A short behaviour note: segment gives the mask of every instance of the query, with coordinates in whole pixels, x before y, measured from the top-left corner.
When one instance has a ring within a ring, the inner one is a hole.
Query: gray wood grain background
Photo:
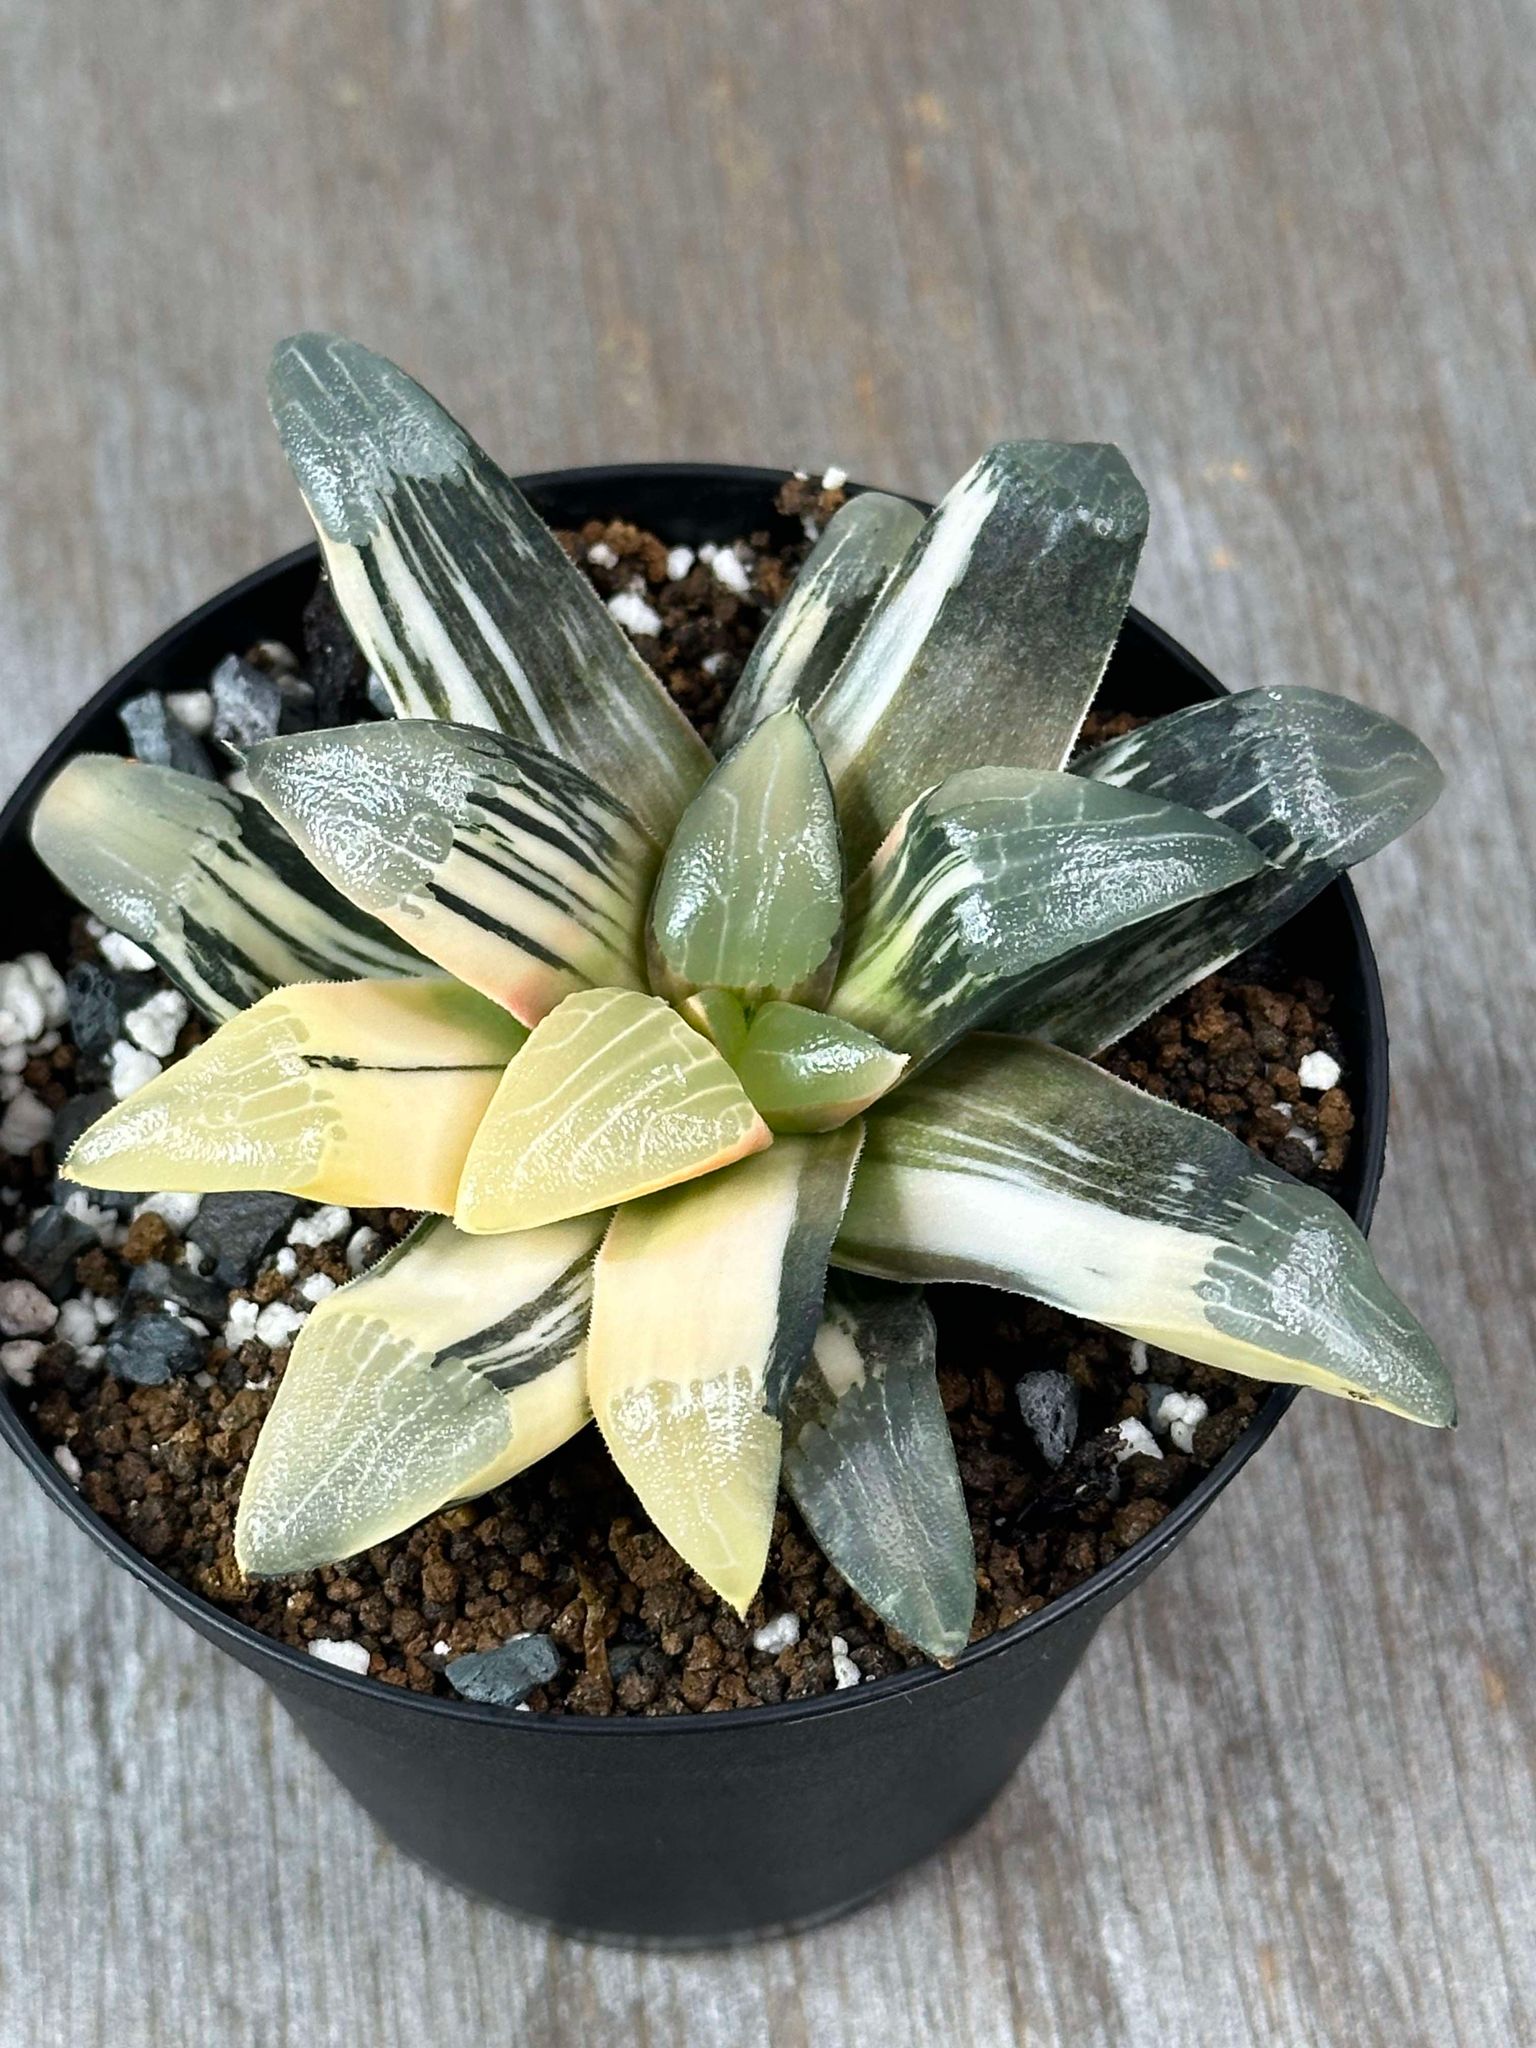
[[[892,1896],[812,1938],[681,1961],[594,1950],[511,1924],[418,1874],[378,1840],[246,1679],[57,1523],[10,1464],[0,1469],[0,2041],[4,2048],[305,2048],[334,2043],[966,2044],[1485,2048],[1536,2040],[1536,1694],[1533,1690],[1533,933],[1533,150],[1536,14],[1528,0],[1119,0],[734,0],[160,0],[152,7],[0,0],[0,772],[9,780],[102,675],[186,606],[302,536],[302,518],[264,419],[260,376],[271,339],[303,323],[346,328],[417,368],[514,468],[672,454],[845,467],[868,480],[931,494],[1004,432],[1118,439],[1146,481],[1156,515],[1138,598],[1231,682],[1335,686],[1409,719],[1443,756],[1453,793],[1362,880],[1395,1020],[1396,1104],[1379,1254],[1457,1361],[1466,1421],[1450,1441],[1312,1398],[1152,1586],[1113,1619],[1027,1769],[986,1823]]]

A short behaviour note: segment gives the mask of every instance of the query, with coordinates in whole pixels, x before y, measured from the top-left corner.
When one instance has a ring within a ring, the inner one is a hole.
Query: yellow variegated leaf
[[[506,1012],[455,982],[418,980],[301,985],[274,993],[224,1024],[210,1038],[91,1126],[70,1152],[62,1172],[87,1186],[152,1191],[168,1187],[204,1192],[267,1188],[326,1202],[450,1212],[471,1135],[526,1033]]]
[[[645,987],[643,924],[660,853],[625,809],[577,770],[547,752],[471,726],[410,718],[324,730],[261,742],[246,757],[253,791],[276,815],[322,874],[350,899],[463,981],[533,1024],[576,988],[595,985]]]
[[[744,1615],[760,1581],[771,1531],[780,1465],[782,1411],[816,1337],[830,1248],[844,1205],[863,1132],[855,1122],[822,1137],[783,1137],[770,1150],[702,1181],[626,1206],[616,1214],[597,1261],[588,1366],[590,1400],[609,1449],[663,1535],[724,1599]]]
[[[892,1280],[975,1282],[1020,1292],[1204,1363],[1265,1379],[1316,1386],[1429,1424],[1448,1425],[1456,1414],[1450,1378],[1425,1332],[1385,1284],[1358,1229],[1329,1198],[1270,1167],[1218,1125],[1143,1093],[1083,1059],[1037,1042],[978,1035],[870,1113],[868,1142],[837,1248],[837,1263]]]
[[[330,887],[259,804],[210,780],[108,755],[80,755],[65,764],[46,789],[33,816],[30,835],[37,854],[69,892],[111,926],[148,950],[168,975],[209,1017],[220,1021],[279,987],[313,980],[435,973],[433,966]]]
[[[775,1132],[811,1132],[831,1130],[856,1115],[896,1085],[909,1062],[906,1055],[894,1051],[866,1031],[835,1016],[787,1003],[767,1003],[754,1012],[745,1040],[733,1062],[745,1090]]]
[[[593,1259],[607,1219],[598,1215],[496,1239],[466,1237],[441,1217],[424,1222],[388,1259],[317,1306],[298,1337],[245,1478],[235,1531],[236,1560],[247,1573],[278,1576],[332,1563],[387,1539],[455,1500],[474,1497],[519,1472],[564,1442],[589,1420],[584,1365]]]
[[[624,990],[591,990],[570,996],[537,1026],[507,1072],[472,1141],[453,1212],[459,1228],[476,1234],[524,1229],[621,1202],[719,1168],[770,1143],[771,1135],[718,1050],[661,1000]]]

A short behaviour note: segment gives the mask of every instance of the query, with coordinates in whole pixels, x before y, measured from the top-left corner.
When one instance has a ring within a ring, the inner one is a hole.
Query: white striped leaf
[[[935,1323],[920,1291],[835,1272],[829,1275],[823,1318],[810,1360],[790,1397],[784,1415],[783,1481],[825,1556],[883,1621],[940,1662],[953,1661],[967,1644],[976,1602],[976,1563],[968,1514],[948,1421],[937,1385]]]
[[[659,854],[628,812],[577,770],[547,753],[483,729],[430,720],[402,719],[324,730],[266,741],[251,748],[246,765],[254,793],[275,813],[316,867],[348,897],[446,969],[531,1025],[574,989],[593,985],[645,987],[643,922]]]
[[[90,1126],[69,1153],[62,1170],[66,1179],[116,1190],[274,1190],[335,1204],[451,1211],[469,1142],[525,1032],[507,1013],[459,984],[443,979],[300,985],[272,994],[220,1026],[213,1035]]]
[[[808,726],[798,709],[789,705],[754,728],[723,760],[683,816],[663,861],[651,911],[648,946],[653,986],[676,998],[710,986],[729,989],[751,1002],[769,999],[815,1002],[825,996],[836,969],[843,919],[843,870],[837,818],[827,777]]]
[[[279,988],[295,982],[435,973],[433,966],[328,886],[259,805],[206,779],[113,756],[81,754],[65,764],[47,787],[32,817],[33,849],[64,887],[105,922],[149,951],[166,973],[210,1018],[221,1020]]]
[[[586,1424],[585,1349],[595,1255],[607,1218],[590,1217],[495,1239],[466,1237],[443,1218],[429,1219],[374,1269],[319,1303],[297,1338],[244,1481],[234,1534],[237,1563],[248,1574],[281,1576],[333,1563],[398,1534],[455,1500],[476,1497],[545,1456]]]
[[[588,1365],[592,1406],[612,1456],[660,1531],[693,1569],[743,1616],[760,1583],[771,1533],[780,1467],[782,1410],[809,1354],[818,1327],[828,1259],[859,1150],[861,1127],[855,1122],[825,1136],[781,1138],[770,1150],[704,1180],[619,1209],[597,1260]]]
[[[791,702],[806,712],[830,681],[868,613],[923,525],[923,515],[906,500],[868,491],[847,501],[836,511],[797,574],[792,589],[768,620],[723,711],[715,738],[715,752],[723,754],[765,718]]]
[[[837,1262],[890,1280],[971,1281],[1020,1292],[1184,1356],[1262,1379],[1312,1385],[1430,1424],[1449,1425],[1456,1414],[1449,1376],[1425,1333],[1383,1282],[1361,1233],[1333,1201],[1272,1168],[1217,1125],[1143,1093],[1076,1056],[1037,1042],[978,1035],[869,1114],[868,1142],[837,1249]]]
[[[1146,497],[1119,451],[1106,445],[1019,441],[998,444],[953,487],[903,561],[810,717],[835,788],[851,865],[867,859],[892,823],[925,789],[958,769],[988,765],[1057,769],[1064,765],[1121,627],[1147,523]]]
[[[1073,771],[1101,784],[1161,796],[1193,807],[1247,835],[1270,865],[1221,897],[1169,913],[1126,935],[1098,943],[1029,982],[1008,1006],[997,1027],[1043,1037],[1091,1053],[1113,1042],[1173,997],[1266,937],[1317,895],[1343,869],[1380,850],[1430,808],[1443,785],[1441,770],[1424,745],[1397,722],[1341,697],[1301,687],[1244,692],[1170,714],[1081,758]]]
[[[558,754],[624,797],[648,831],[662,842],[711,764],[708,750],[522,494],[435,400],[393,364],[350,340],[306,333],[279,344],[268,380],[273,418],[317,529],[337,602],[400,715],[451,719],[495,729]]]
[[[1252,877],[1264,864],[1249,840],[1191,809],[1057,772],[999,768],[959,772],[922,798],[892,834],[853,893],[842,971],[829,1009],[919,1060],[927,1060],[980,1023],[1033,971],[1095,938]]]
[[[732,1057],[740,1081],[764,1119],[775,1132],[814,1132],[837,1128],[896,1085],[909,1062],[868,1033],[839,1018],[796,1005],[770,1002],[754,1012],[744,1042]]]
[[[508,1069],[469,1146],[453,1215],[459,1228],[477,1234],[526,1229],[615,1204],[715,1170],[770,1143],[772,1136],[719,1051],[661,1000],[622,990],[592,990],[568,997],[536,1027]]]

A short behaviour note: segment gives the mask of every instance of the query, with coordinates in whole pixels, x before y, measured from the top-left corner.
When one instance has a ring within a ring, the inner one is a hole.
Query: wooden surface
[[[264,4],[0,0],[0,772],[11,777],[101,676],[189,604],[302,536],[302,518],[264,419],[260,378],[271,339],[302,323],[346,328],[417,368],[514,468],[671,454],[819,465],[931,494],[1004,432],[1118,439],[1147,483],[1155,516],[1138,599],[1231,682],[1335,686],[1409,719],[1443,757],[1452,795],[1362,879],[1395,1024],[1396,1103],[1379,1255],[1457,1362],[1466,1420],[1453,1441],[1310,1398],[1172,1563],[1108,1625],[1025,1773],[985,1824],[889,1898],[809,1939],[675,1961],[581,1947],[505,1921],[424,1877],[381,1843],[245,1678],[59,1524],[9,1461],[0,1470],[0,1812],[0,2048],[314,2048],[314,2044],[904,2044],[1489,2048],[1536,2040],[1536,1731],[1530,1599],[1536,1504],[1533,1350],[1533,771],[1533,9],[1528,1],[1082,0],[264,0]]]

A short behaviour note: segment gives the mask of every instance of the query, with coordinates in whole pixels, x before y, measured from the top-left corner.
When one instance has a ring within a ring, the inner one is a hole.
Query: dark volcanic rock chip
[[[213,738],[239,750],[277,733],[284,709],[284,694],[279,680],[232,654],[214,670],[210,683],[213,699]]]
[[[228,1286],[239,1286],[249,1279],[260,1261],[286,1232],[301,1207],[298,1200],[280,1193],[216,1193],[203,1198],[194,1227],[198,1244],[216,1260],[216,1276]]]
[[[203,1362],[204,1341],[175,1315],[158,1310],[121,1318],[112,1327],[106,1341],[103,1368],[117,1378],[145,1386],[162,1385],[179,1376],[197,1371]]]
[[[155,1258],[135,1267],[128,1284],[129,1297],[172,1303],[216,1329],[221,1326],[229,1313],[229,1289],[216,1279],[195,1272],[185,1264],[172,1265]]]
[[[120,708],[119,716],[137,759],[148,764],[168,767],[210,779],[216,779],[216,771],[208,753],[195,736],[172,715],[161,693],[151,690],[125,702]]]
[[[1077,1387],[1068,1374],[1058,1370],[1038,1370],[1023,1374],[1016,1384],[1016,1398],[1022,1420],[1033,1438],[1043,1460],[1053,1470],[1060,1467],[1074,1443],[1078,1426],[1079,1400]]]
[[[75,1287],[73,1268],[76,1257],[97,1241],[95,1231],[59,1206],[50,1206],[39,1214],[30,1225],[15,1262],[21,1271],[56,1301],[63,1299]]]
[[[532,1633],[514,1637],[494,1650],[457,1657],[445,1665],[445,1676],[462,1698],[510,1707],[518,1706],[534,1690],[554,1679],[561,1667],[561,1654],[548,1634]]]

